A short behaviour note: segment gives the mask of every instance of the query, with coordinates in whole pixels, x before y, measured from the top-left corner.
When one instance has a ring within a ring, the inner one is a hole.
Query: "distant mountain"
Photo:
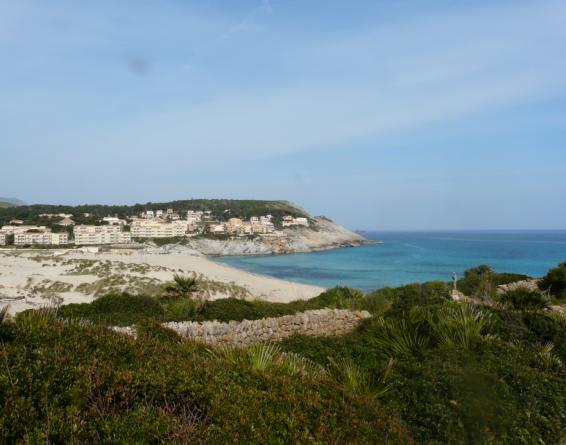
[[[18,206],[26,205],[27,204],[23,201],[15,198],[6,198],[0,197],[0,208],[4,208]]]

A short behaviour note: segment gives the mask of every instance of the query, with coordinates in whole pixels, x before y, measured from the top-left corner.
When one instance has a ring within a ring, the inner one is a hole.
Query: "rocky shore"
[[[324,217],[313,217],[310,228],[303,227],[283,229],[284,236],[276,237],[238,238],[226,240],[199,238],[189,240],[186,246],[205,255],[216,256],[270,255],[294,253],[304,253],[346,247],[352,247],[376,243],[337,224],[328,218]]]

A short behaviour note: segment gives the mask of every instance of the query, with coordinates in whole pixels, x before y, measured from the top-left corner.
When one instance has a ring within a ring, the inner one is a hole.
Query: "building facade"
[[[161,238],[182,237],[186,236],[191,232],[192,226],[186,221],[159,222],[157,221],[134,221],[131,226],[131,234],[132,238]]]
[[[120,244],[124,244],[132,242],[132,237],[130,232],[123,232],[120,225],[105,225],[101,226],[85,225],[78,226],[75,226],[73,231],[75,239],[75,244],[80,245]]]
[[[16,233],[14,235],[14,245],[18,246],[33,245],[62,245],[69,244],[69,239],[67,233],[54,233],[50,232],[32,231],[34,232]]]

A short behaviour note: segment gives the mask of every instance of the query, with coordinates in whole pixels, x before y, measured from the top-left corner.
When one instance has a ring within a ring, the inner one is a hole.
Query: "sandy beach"
[[[77,250],[31,250],[1,249],[0,254],[0,306],[10,305],[9,312],[13,314],[29,308],[35,308],[55,303],[64,304],[89,302],[106,292],[124,290],[131,292],[150,294],[165,283],[172,280],[174,273],[197,276],[206,299],[233,297],[281,302],[311,298],[323,292],[323,288],[286,281],[247,272],[215,262],[195,251],[171,252],[164,253],[161,249],[131,250],[114,250],[96,253]]]

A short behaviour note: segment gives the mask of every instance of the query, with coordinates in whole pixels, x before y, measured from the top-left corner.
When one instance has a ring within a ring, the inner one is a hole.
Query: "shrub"
[[[80,318],[89,320],[95,322],[105,322],[109,324],[123,326],[131,325],[149,318],[160,320],[164,317],[164,309],[156,298],[145,296],[135,296],[127,294],[111,294],[99,298],[89,304],[72,304],[61,306],[59,313],[60,318]]]
[[[540,288],[550,292],[550,294],[560,299],[566,299],[566,262],[561,262],[557,267],[550,269],[540,282]]]
[[[29,332],[16,324],[15,337],[0,350],[1,369],[8,369],[10,374],[0,371],[0,443],[250,443],[411,443],[410,436],[393,417],[385,414],[374,404],[354,395],[346,399],[340,387],[330,379],[296,378],[277,366],[267,366],[266,371],[252,371],[249,367],[223,360],[210,359],[207,355],[189,350],[187,343],[160,341],[142,335],[136,340],[97,326],[70,325],[54,320],[43,329]],[[263,368],[267,362],[262,359],[256,362],[256,369]]]
[[[203,308],[204,304],[197,300],[190,298],[180,298],[170,299],[160,299],[165,311],[164,320],[171,321],[178,321],[189,320],[197,318]]]
[[[422,324],[405,318],[397,319],[379,317],[374,319],[371,325],[372,329],[372,343],[378,347],[382,352],[391,357],[410,356],[425,349],[429,343],[429,339],[422,329]]]
[[[170,296],[177,297],[182,297],[186,298],[190,297],[197,292],[198,288],[198,284],[195,278],[175,274],[173,278],[173,283],[168,284],[165,288],[165,290]]]
[[[527,275],[508,273],[497,273],[488,265],[481,265],[476,267],[466,270],[463,277],[458,282],[458,289],[468,296],[484,300],[496,297],[497,286],[508,283],[530,279]]]
[[[394,361],[391,357],[386,366],[380,379],[376,379],[368,370],[359,366],[351,359],[342,357],[336,360],[330,358],[330,368],[333,375],[339,383],[343,386],[345,390],[352,394],[374,398],[378,398],[384,395],[389,389],[388,380],[393,368]]]
[[[335,287],[324,292],[318,296],[306,301],[306,306],[313,309],[325,307],[328,308],[348,308],[360,303],[364,299],[364,294],[359,290],[343,286],[341,287]]]
[[[389,296],[394,300],[390,312],[393,315],[399,315],[410,312],[412,307],[434,304],[441,304],[450,298],[450,287],[447,283],[435,281],[421,284],[411,284],[394,289],[394,294]]]
[[[179,342],[181,339],[179,335],[174,330],[167,328],[163,326],[158,322],[154,320],[145,320],[140,322],[135,325],[135,329],[137,334],[139,338],[154,339],[160,341],[168,341]]]
[[[231,298],[209,301],[205,302],[198,315],[198,320],[208,320],[229,321],[233,320],[240,321],[245,319],[252,320],[271,317],[276,317],[293,313],[297,311],[293,305],[289,305],[278,303],[271,303],[258,300],[256,301],[249,301]]]
[[[508,291],[498,296],[499,301],[509,304],[514,308],[519,310],[530,309],[541,309],[547,306],[546,300],[539,291],[530,289],[525,287],[520,287],[509,291]]]
[[[455,303],[444,306],[435,311],[429,311],[428,320],[433,332],[441,344],[449,346],[456,346],[466,350],[476,346],[481,339],[490,329],[493,323],[492,316],[478,307],[469,304]]]

